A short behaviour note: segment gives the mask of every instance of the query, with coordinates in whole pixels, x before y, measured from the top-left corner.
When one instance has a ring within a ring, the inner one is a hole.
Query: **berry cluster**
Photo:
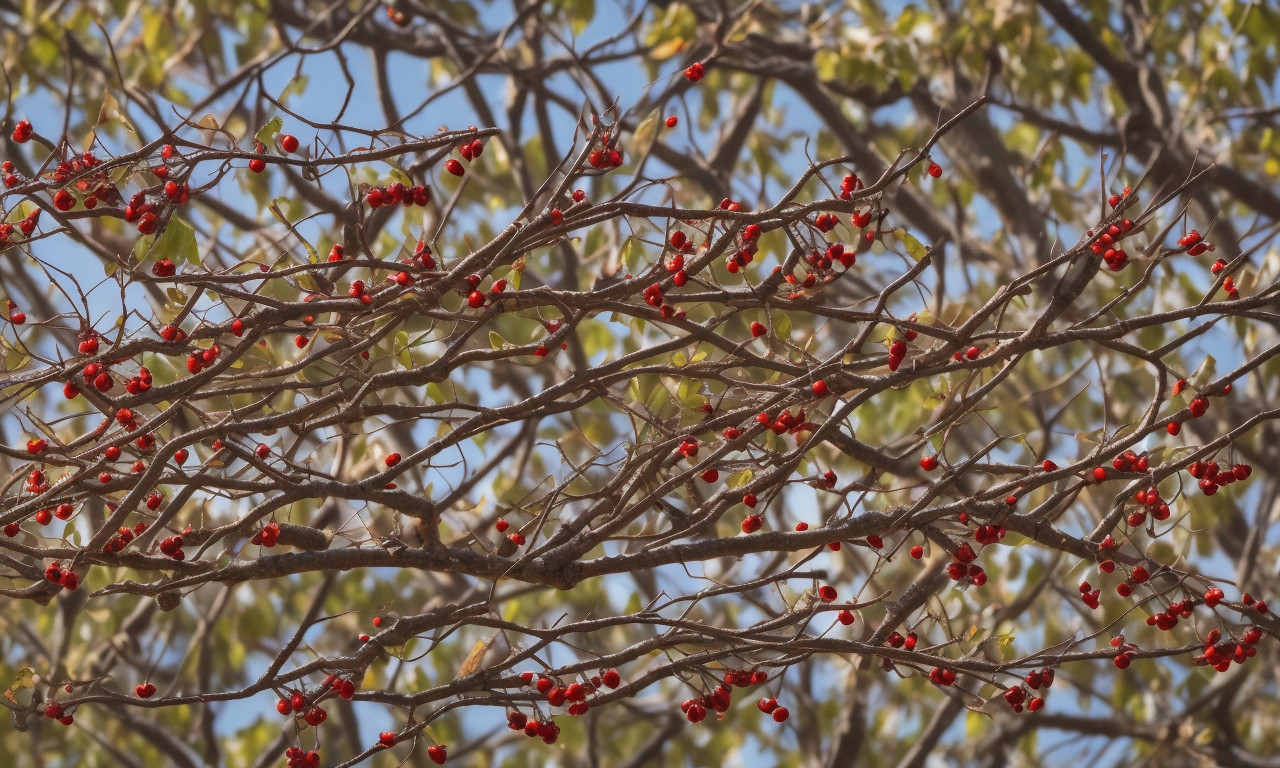
[[[750,224],[742,229],[737,250],[732,254],[726,257],[726,269],[731,273],[736,273],[751,263],[758,250],[758,241],[762,233],[761,228],[756,224]],[[733,207],[738,203],[731,203]]]
[[[908,350],[908,342],[914,341],[917,337],[917,331],[905,328],[902,332],[902,338],[894,337],[888,341],[888,367],[891,372],[897,371],[904,360]],[[913,313],[908,320],[914,322],[917,316]]]
[[[297,747],[290,747],[285,750],[288,768],[317,768],[320,764],[320,756],[317,750],[311,750],[305,751]]]
[[[1201,462],[1197,461],[1190,464],[1187,468],[1187,472],[1198,481],[1198,487],[1204,495],[1209,496],[1216,494],[1219,488],[1224,487],[1232,483],[1245,480],[1252,475],[1252,465],[1241,463],[1226,469],[1220,467],[1217,461]]]
[[[65,589],[73,591],[77,589],[79,584],[79,576],[73,571],[69,569],[63,569],[57,561],[53,561],[46,568],[44,574],[46,580],[59,585]]]
[[[132,529],[126,526],[120,526],[116,535],[111,538],[104,547],[104,554],[112,554],[120,551],[129,545],[136,536],[142,534],[147,528],[147,524],[143,522],[139,522]]]
[[[46,717],[56,720],[64,726],[70,726],[74,721],[73,715],[66,711],[60,702],[53,699],[47,699],[43,711]]]
[[[983,586],[988,579],[984,569],[974,563],[977,556],[969,544],[965,543],[959,546],[953,554],[953,561],[947,565],[947,573],[950,578],[955,581],[967,580],[973,585],[977,587]],[[993,526],[984,526],[978,530],[993,528]],[[998,534],[991,534],[998,539]],[[993,539],[990,543],[994,543]]]
[[[365,195],[365,200],[369,205],[371,209],[398,204],[408,207],[416,205],[425,206],[429,204],[431,199],[431,193],[429,188],[422,185],[407,187],[402,183],[397,182],[389,186],[375,187],[368,190]],[[457,163],[456,159],[449,162]]]
[[[806,420],[806,415],[803,408],[799,408],[796,412],[785,410],[779,413],[776,419],[765,412],[758,413],[755,418],[758,423],[767,427],[777,435],[781,435],[785,433],[795,434],[802,431],[811,431],[817,428],[815,424]]]
[[[1241,664],[1257,655],[1256,644],[1262,639],[1261,631],[1256,627],[1249,627],[1241,636],[1239,640],[1223,639],[1220,631],[1216,629],[1210,631],[1204,641],[1202,653],[1192,658],[1193,664],[1210,666],[1219,672],[1226,672],[1232,663]]]
[[[15,226],[23,237],[31,237],[38,223],[42,209],[34,207],[25,218],[15,224],[8,222],[0,222],[0,245],[11,243]],[[10,315],[11,321],[15,324],[22,324],[25,320],[25,316],[21,312]],[[10,312],[16,307],[10,299]]]
[[[592,151],[588,154],[587,161],[594,168],[598,170],[605,170],[620,167],[625,160],[622,151],[617,148],[615,139],[610,132],[604,132],[600,137],[598,143],[599,148]]]
[[[1096,255],[1101,255],[1108,269],[1114,272],[1118,272],[1124,269],[1129,263],[1129,256],[1125,250],[1115,247],[1121,240],[1132,232],[1134,225],[1130,219],[1124,218],[1119,223],[1110,225],[1088,248]],[[1124,191],[1125,197],[1131,193],[1127,186]],[[1087,233],[1091,236],[1095,233],[1091,230]],[[1113,195],[1117,203],[1120,199]]]

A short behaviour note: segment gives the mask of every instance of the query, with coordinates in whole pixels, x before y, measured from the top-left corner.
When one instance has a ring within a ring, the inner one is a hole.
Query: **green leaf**
[[[774,316],[773,324],[774,328],[774,335],[781,340],[789,339],[792,326],[791,318],[788,314],[780,312]]]
[[[1192,375],[1187,378],[1190,390],[1197,390],[1211,383],[1216,374],[1216,361],[1213,356],[1207,355],[1200,365]]]
[[[278,116],[274,116],[255,133],[255,140],[259,142],[266,147],[270,147],[274,145],[275,139],[283,127],[283,120]]]
[[[169,259],[177,263],[185,262],[189,264],[196,264],[200,262],[194,229],[181,218],[172,217],[164,231],[156,239],[147,254],[148,258],[161,259]]]
[[[918,262],[926,256],[928,252],[928,248],[912,235],[904,228],[899,227],[893,230],[893,235],[903,242],[909,256],[914,260]]]
[[[395,359],[405,368],[413,368],[412,361],[409,349],[408,333],[402,330],[397,332],[395,338],[393,347]]]

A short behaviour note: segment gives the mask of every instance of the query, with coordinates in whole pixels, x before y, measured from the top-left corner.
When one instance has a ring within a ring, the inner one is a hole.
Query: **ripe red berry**
[[[314,706],[305,713],[304,719],[306,723],[314,727],[319,725],[327,719],[327,713],[322,707]]]
[[[611,689],[617,688],[620,684],[620,675],[616,669],[608,669],[601,676],[601,680],[604,685]]]
[[[281,148],[287,153],[293,153],[299,148],[299,141],[295,136],[288,134],[282,134],[279,139]]]
[[[690,81],[696,83],[700,81],[705,75],[705,67],[700,61],[692,63],[684,72],[685,77]]]
[[[761,337],[767,333],[767,329],[765,325],[757,321],[758,322],[752,322],[750,326],[750,331],[753,337]]]
[[[748,534],[758,531],[762,526],[762,516],[758,514],[752,514],[744,518],[740,526],[743,533]]]
[[[811,388],[815,396],[820,397],[824,397],[828,395],[830,391],[827,383],[823,380],[819,379],[812,384]]]
[[[385,748],[389,748],[395,744],[397,739],[395,732],[385,731],[387,732],[381,732],[379,736],[379,745]]]
[[[387,455],[384,461],[388,468],[396,466],[401,460],[401,454],[392,452],[392,453]]]
[[[254,158],[249,161],[248,166],[249,170],[254,173],[261,173],[265,170],[266,164],[264,160],[260,158]]]
[[[447,172],[455,176],[461,177],[465,172],[464,168],[458,160],[451,158],[446,161],[445,168]]]
[[[924,552],[922,545],[915,545],[909,550],[910,557],[917,560],[922,559]]]
[[[435,764],[445,764],[447,757],[447,745],[433,745],[427,749],[428,756]]]
[[[27,120],[22,120],[16,125],[12,134],[12,138],[15,143],[24,143],[28,141],[32,134],[32,124]]]
[[[150,698],[156,691],[156,685],[149,683],[144,684],[140,684],[135,687],[135,692],[138,697],[143,699]]]
[[[935,179],[940,178],[942,174],[942,169],[940,165],[936,163],[932,163],[928,166],[927,171],[928,175]]]
[[[921,468],[926,471],[933,471],[938,465],[938,458],[932,455],[923,457],[920,461]]]
[[[673,115],[666,118],[665,123],[666,127],[670,128],[674,128],[677,124],[678,120],[677,116]]]
[[[826,602],[831,602],[835,600],[837,596],[837,592],[835,588],[829,585],[824,585],[818,589],[819,597]]]
[[[477,290],[472,290],[467,297],[467,302],[470,307],[477,308],[483,306],[485,299],[484,294]]]
[[[789,715],[789,710],[785,707],[780,706],[772,710],[771,716],[775,722],[781,723],[788,719]]]

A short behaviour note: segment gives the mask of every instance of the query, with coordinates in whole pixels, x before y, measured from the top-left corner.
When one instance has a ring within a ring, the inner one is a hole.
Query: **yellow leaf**
[[[650,52],[650,57],[658,61],[662,61],[678,54],[686,47],[687,41],[682,38],[671,38],[655,46]]]
[[[458,677],[465,677],[472,674],[478,669],[485,654],[491,646],[496,638],[496,634],[486,639],[477,641],[467,656],[459,670]]]

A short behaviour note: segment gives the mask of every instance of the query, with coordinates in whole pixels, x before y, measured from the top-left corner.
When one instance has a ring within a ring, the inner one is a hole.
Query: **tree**
[[[0,274],[4,298],[0,507],[7,751],[18,766],[718,764],[922,766],[933,756],[960,765],[1062,765],[1088,755],[1121,765],[1276,765],[1276,572],[1277,317],[1280,144],[1272,127],[1280,14],[1263,3],[989,3],[547,2],[205,2],[168,9],[123,2],[2,5],[6,91]]]

